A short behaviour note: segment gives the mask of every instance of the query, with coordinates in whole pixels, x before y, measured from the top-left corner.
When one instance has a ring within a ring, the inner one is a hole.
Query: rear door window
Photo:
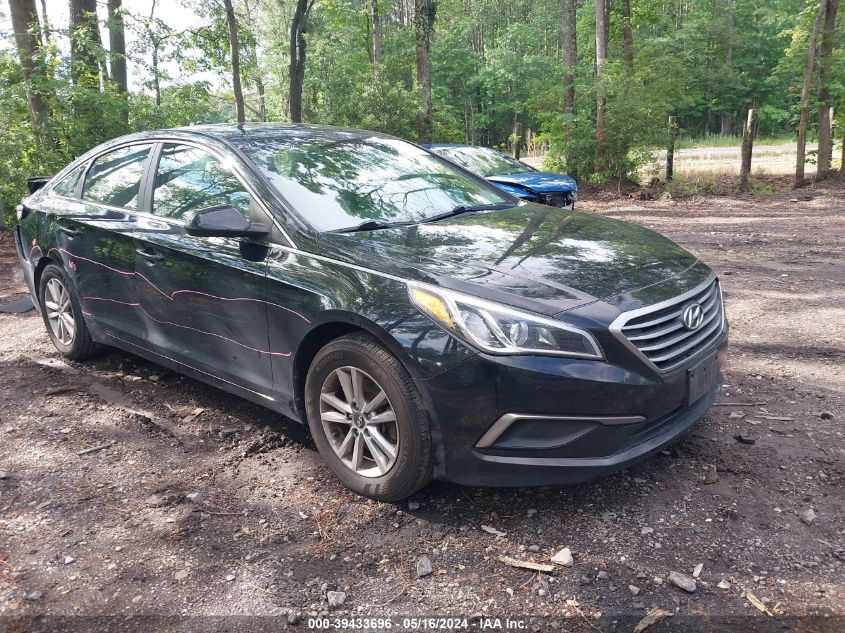
[[[141,181],[146,163],[152,144],[126,146],[96,158],[86,173],[82,198],[87,201],[137,211]]]

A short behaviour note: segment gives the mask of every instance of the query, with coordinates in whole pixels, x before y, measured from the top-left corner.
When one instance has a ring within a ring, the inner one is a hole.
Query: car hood
[[[547,172],[526,172],[520,173],[488,176],[487,180],[493,183],[526,188],[539,193],[548,193],[568,191],[577,191],[577,182],[572,178],[565,175]]]
[[[325,254],[380,272],[443,286],[538,312],[553,314],[600,300],[630,309],[631,293],[680,275],[695,267],[698,282],[711,272],[677,244],[644,227],[608,218],[528,203],[512,209],[466,214],[432,223],[344,234],[326,234],[323,244]],[[648,303],[662,299],[650,296]]]
[[[517,198],[528,200],[536,199],[536,194],[533,192],[523,187],[511,185],[501,182],[490,180],[491,184]]]

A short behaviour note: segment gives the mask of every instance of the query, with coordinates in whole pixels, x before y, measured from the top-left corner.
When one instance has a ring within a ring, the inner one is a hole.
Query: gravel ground
[[[61,362],[37,314],[0,316],[0,631],[83,627],[124,628],[141,621],[147,630],[231,624],[229,619],[173,619],[179,616],[279,616],[238,622],[240,631],[295,623],[305,629],[310,617],[471,616],[470,629],[508,617],[530,630],[630,631],[648,613],[665,620],[647,630],[785,630],[800,627],[813,631],[845,629],[845,437],[845,188],[829,185],[766,198],[736,197],[648,201],[625,199],[584,201],[581,207],[643,224],[667,234],[712,265],[722,277],[731,327],[731,348],[720,403],[681,441],[634,469],[581,486],[526,489],[481,489],[436,483],[401,505],[382,504],[356,497],[336,483],[301,427],[268,411],[116,350],[85,364]],[[0,241],[0,303],[21,294],[22,287],[9,235]],[[566,546],[573,562],[540,573],[503,564],[499,556],[545,564]],[[83,618],[39,621],[36,616],[90,616],[100,614],[117,617],[104,623]],[[738,442],[737,433],[755,438],[753,445]]]

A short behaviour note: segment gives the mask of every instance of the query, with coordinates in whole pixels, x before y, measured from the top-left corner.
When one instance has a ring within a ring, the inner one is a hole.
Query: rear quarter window
[[[76,197],[77,186],[84,170],[84,164],[83,164],[76,167],[61,179],[53,188],[53,192],[58,195],[68,197]]]

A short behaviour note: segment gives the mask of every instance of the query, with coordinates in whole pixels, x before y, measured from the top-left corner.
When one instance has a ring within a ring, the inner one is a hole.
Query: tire
[[[381,501],[392,502],[406,498],[427,485],[432,480],[431,441],[428,417],[412,379],[398,359],[371,337],[363,334],[350,334],[331,341],[317,353],[308,370],[305,387],[306,410],[310,431],[319,451],[329,467],[347,488],[363,496]],[[356,402],[356,395],[365,402]]]
[[[54,264],[49,264],[42,273],[39,283],[39,299],[42,315],[47,332],[55,347],[66,357],[72,360],[80,360],[93,356],[100,350],[100,346],[93,341],[84,320],[80,303],[75,290],[62,269]],[[56,297],[64,298],[61,310],[50,309],[57,306]],[[50,316],[58,313],[58,317],[54,318]]]

